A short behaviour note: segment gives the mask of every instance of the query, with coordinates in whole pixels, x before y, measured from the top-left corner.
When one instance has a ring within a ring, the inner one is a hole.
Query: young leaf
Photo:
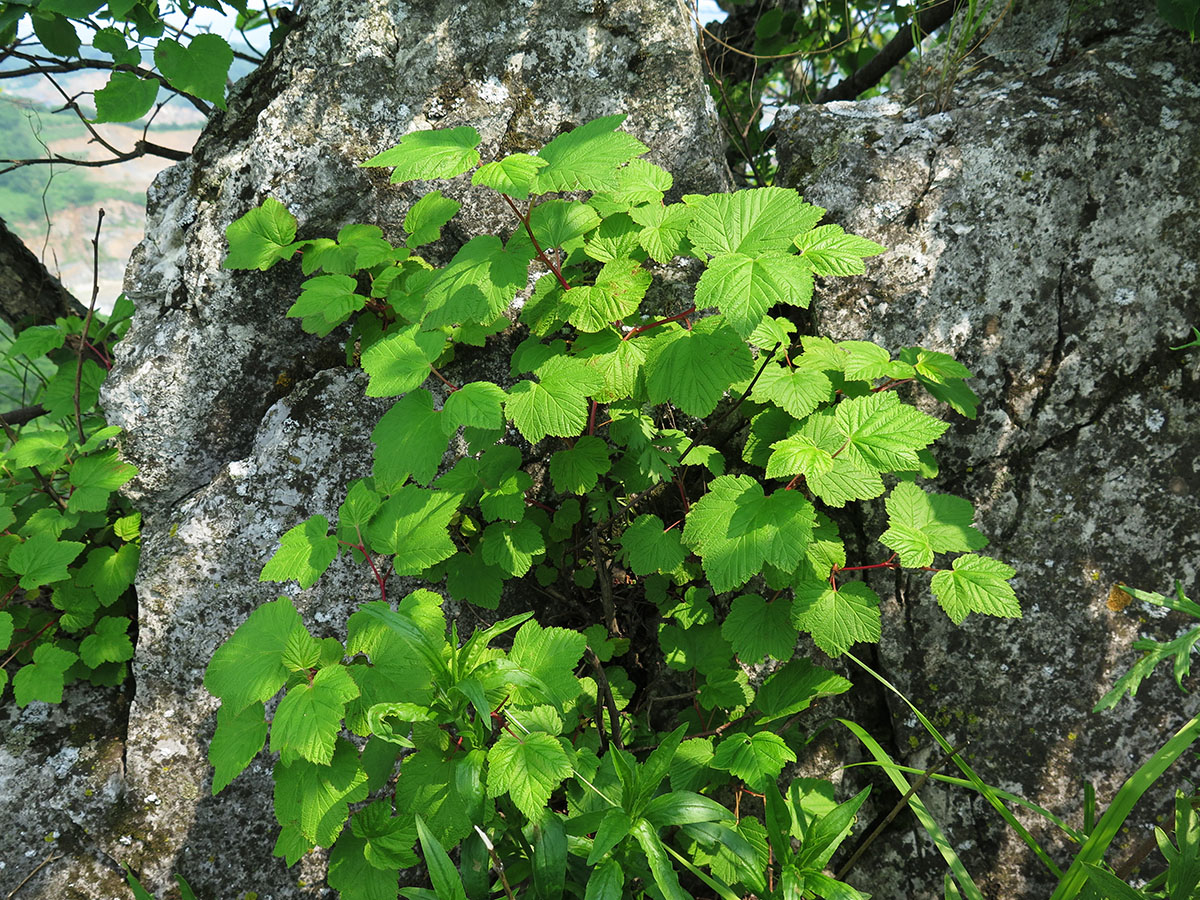
[[[586,435],[577,440],[574,447],[555,452],[550,459],[549,470],[555,489],[561,493],[584,494],[596,487],[600,475],[608,472],[611,464],[606,443],[597,437]]]
[[[797,420],[803,419],[823,403],[832,402],[834,395],[833,385],[822,371],[789,367],[772,362],[767,364],[755,385],[751,397],[758,402],[771,402],[786,411]]]
[[[323,515],[315,515],[284,533],[280,547],[264,567],[259,577],[259,581],[281,581],[296,580],[303,590],[311,587],[325,571],[338,554],[337,538],[329,533],[329,524]]]
[[[295,251],[296,220],[284,206],[272,197],[267,197],[259,207],[250,210],[227,227],[225,232],[230,249],[222,264],[226,269],[258,269],[264,272],[277,262],[291,257]]]
[[[410,248],[416,248],[439,240],[441,236],[441,229],[461,208],[461,202],[443,196],[441,190],[435,190],[420,198],[409,210],[404,219],[403,226],[409,237],[405,245]]]
[[[293,628],[304,628],[299,615],[288,598],[281,599],[261,605],[214,654],[207,667],[204,679],[205,688],[230,708],[230,715],[236,715],[251,703],[268,701],[286,683],[289,673],[281,660]]]
[[[313,845],[330,846],[342,830],[349,814],[349,804],[365,799],[367,792],[367,776],[361,766],[357,750],[348,740],[339,739],[328,765],[313,763],[300,757],[289,763],[281,762],[274,767],[276,817],[285,830],[291,825],[307,843],[305,851]]]
[[[384,414],[372,432],[371,439],[376,446],[373,473],[380,490],[387,490],[402,485],[410,476],[419,484],[428,485],[435,476],[447,449],[447,440],[441,424],[442,412],[434,410],[432,396],[428,390],[418,389],[407,393]]]
[[[693,213],[687,236],[697,250],[712,256],[735,253],[751,256],[772,252],[790,254],[795,236],[810,229],[824,214],[825,210],[804,202],[795,190],[773,187],[707,195],[690,204]]]
[[[404,485],[385,501],[366,530],[371,547],[378,552],[394,554],[394,570],[398,575],[415,575],[451,556],[457,551],[448,533],[449,523],[458,511],[454,496],[426,490],[413,485]]]
[[[686,521],[683,538],[701,557],[705,572],[716,592],[724,592],[745,583],[768,562],[785,571],[791,571],[798,565],[811,538],[815,517],[813,506],[795,491],[780,490],[767,497],[758,483],[748,476],[723,476],[712,481],[709,492],[694,505]]]
[[[638,235],[638,242],[648,255],[657,262],[665,264],[684,252],[687,229],[692,219],[693,210],[679,203],[666,206],[657,203],[633,208],[629,214],[632,220],[642,227]]]
[[[723,254],[712,259],[696,286],[695,301],[697,308],[717,307],[741,338],[748,338],[761,324],[769,309],[776,304],[783,303],[807,308],[811,300],[813,288],[812,270],[805,260],[789,253],[765,252],[755,256],[738,253]]]
[[[878,595],[863,582],[849,581],[835,589],[825,582],[804,582],[796,586],[792,614],[793,625],[811,634],[815,642],[824,652],[833,657],[839,656],[856,642],[878,643],[881,635],[881,618]]]
[[[593,286],[578,286],[565,293],[562,302],[569,323],[582,331],[589,332],[603,331],[610,323],[618,321],[636,312],[652,280],[651,274],[643,268],[639,262],[625,258],[607,262],[600,271]]]
[[[532,521],[524,520],[516,523],[497,522],[487,526],[480,544],[480,550],[484,561],[498,567],[513,577],[522,577],[531,568],[533,557],[545,552],[545,545],[540,529]]]
[[[949,425],[905,404],[892,392],[882,392],[843,401],[835,407],[835,423],[845,440],[844,456],[877,471],[902,471],[919,468],[920,464],[916,451],[925,448],[944,433]]]
[[[34,650],[31,663],[20,668],[12,679],[14,697],[18,707],[23,708],[34,700],[55,704],[61,703],[66,672],[78,659],[75,653],[50,643],[42,643]]]
[[[895,487],[886,502],[890,526],[880,537],[880,542],[898,553],[902,566],[915,568],[932,565],[934,553],[977,550],[987,545],[987,539],[970,524],[975,513],[969,501],[953,496],[928,494],[911,482],[902,482]]]
[[[951,570],[941,570],[932,578],[932,589],[939,603],[954,623],[959,625],[971,611],[1001,617],[1021,617],[1021,610],[1014,591],[1008,582],[1015,574],[1015,569],[996,560],[974,554],[954,558]]]
[[[106,508],[111,494],[136,476],[137,470],[134,466],[120,462],[117,449],[110,449],[77,459],[71,469],[69,480],[74,489],[68,501],[68,512],[102,511]]]
[[[733,329],[722,326],[720,317],[711,317],[697,324],[692,330],[676,329],[665,330],[649,343],[644,371],[649,398],[652,403],[670,402],[691,416],[704,417],[711,413],[731,384],[751,378],[754,373],[754,364],[749,349]]]
[[[125,544],[118,551],[108,547],[99,547],[89,552],[87,562],[77,570],[75,580],[78,585],[93,588],[101,603],[106,606],[111,605],[133,584],[140,556],[140,548],[134,544]]]
[[[133,658],[134,650],[129,633],[130,619],[126,617],[105,616],[96,624],[94,633],[84,638],[79,647],[79,655],[85,664],[92,668],[96,668],[106,662],[123,662]]]
[[[522,153],[516,153],[497,161],[485,164],[476,171],[472,178],[472,185],[483,185],[516,199],[527,199],[534,186],[537,172],[549,163],[546,159]]]
[[[533,193],[540,194],[553,191],[602,190],[619,187],[617,169],[632,159],[648,152],[648,148],[630,134],[615,130],[625,119],[626,115],[611,115],[597,119],[555,138],[543,147],[537,156],[548,164],[538,171],[535,178]]]
[[[886,252],[886,248],[864,238],[845,233],[841,226],[831,224],[817,227],[796,237],[794,243],[816,274],[826,276],[847,276],[866,272],[863,258]]]
[[[360,165],[364,167],[394,167],[390,182],[399,183],[408,181],[452,178],[474,167],[481,160],[476,148],[482,139],[473,127],[464,126],[449,129],[418,131],[410,132],[395,146],[376,155]]]
[[[220,36],[213,34],[199,34],[194,37],[186,48],[173,39],[166,38],[159,40],[155,47],[154,57],[157,67],[173,88],[211,102],[221,109],[227,108],[224,97],[227,77],[233,58],[233,52],[229,44]]]
[[[86,546],[82,543],[73,541],[58,541],[53,533],[42,532],[33,535],[24,542],[13,547],[7,559],[7,566],[20,577],[19,584],[24,590],[31,591],[41,586],[66,580],[69,576],[67,566],[76,559]]]
[[[556,738],[541,732],[533,732],[519,737],[506,731],[492,746],[488,754],[488,795],[495,798],[507,791],[516,806],[530,821],[537,822],[547,813],[546,805],[552,793],[572,772],[570,761],[564,749]]]
[[[768,603],[758,594],[747,594],[735,598],[721,628],[723,636],[728,640],[741,661],[750,664],[756,664],[767,656],[780,660],[790,659],[795,650],[797,631],[790,621],[791,603],[783,598]]]
[[[304,282],[302,293],[287,311],[286,315],[291,318],[301,318],[301,327],[306,332],[323,337],[328,335],[333,329],[347,320],[351,314],[363,308],[367,301],[366,297],[356,293],[357,282],[347,274],[328,274],[313,277]]]
[[[726,736],[716,748],[710,765],[714,768],[728,771],[754,789],[771,788],[787,762],[795,762],[796,755],[779,736],[767,730],[750,735],[741,732]]]
[[[230,706],[223,704],[218,711],[216,728],[208,749],[208,759],[214,767],[212,782],[212,795],[216,795],[245,769],[264,746],[268,732],[263,703],[252,703],[239,712],[233,712]]]
[[[679,530],[665,531],[664,523],[657,515],[642,514],[620,536],[620,543],[631,570],[638,575],[647,575],[657,572],[667,573],[675,570],[683,561],[686,555]]]
[[[366,391],[367,396],[374,397],[400,396],[418,387],[429,377],[431,363],[440,355],[445,345],[445,336],[439,332],[420,330],[420,326],[414,325],[387,335],[367,348],[362,355],[362,366],[371,379]]]
[[[291,687],[277,708],[271,728],[271,751],[281,753],[281,760],[285,765],[298,756],[317,764],[328,765],[332,762],[337,736],[340,730],[347,702],[359,695],[359,688],[343,666],[335,665],[320,669],[309,683],[300,683]]]

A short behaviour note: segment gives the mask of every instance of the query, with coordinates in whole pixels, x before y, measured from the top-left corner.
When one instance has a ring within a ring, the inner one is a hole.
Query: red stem
[[[622,340],[626,341],[631,339],[639,334],[665,324],[687,318],[697,311],[694,304],[683,312],[679,314],[635,328],[623,336]]]
[[[450,389],[451,392],[457,392],[460,388],[456,386],[444,377],[434,365],[430,365],[431,372]]]
[[[566,281],[562,274],[560,269],[548,256],[542,248],[533,233],[530,224],[530,211],[522,213],[510,197],[506,194],[502,194],[506,202],[523,225],[536,251],[537,256],[555,276],[564,290],[569,290],[571,286]]]
[[[380,590],[382,600],[387,603],[386,590],[386,583],[384,579],[375,564],[363,541],[360,529],[356,525],[356,533],[359,538],[359,543],[355,544],[350,542],[339,540],[338,543],[356,550],[362,553],[371,568]]]

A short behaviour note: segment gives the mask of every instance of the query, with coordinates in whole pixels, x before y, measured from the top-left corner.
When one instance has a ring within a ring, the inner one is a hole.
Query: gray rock
[[[232,92],[227,112],[213,119],[189,160],[164,173],[151,190],[147,239],[134,254],[126,287],[139,309],[104,393],[109,421],[125,428],[123,452],[141,471],[129,490],[144,515],[135,695],[128,717],[114,712],[90,752],[99,760],[108,740],[124,747],[124,773],[97,768],[92,791],[109,790],[121,803],[98,813],[66,803],[86,783],[59,764],[32,785],[34,807],[57,795],[19,834],[0,837],[0,886],[12,889],[54,845],[42,838],[75,822],[76,841],[22,887],[22,898],[104,898],[129,896],[110,859],[129,862],[153,891],[164,892],[180,870],[201,896],[234,897],[253,889],[262,899],[324,896],[322,859],[317,855],[290,870],[270,855],[275,835],[269,766],[260,762],[214,799],[206,756],[217,704],[201,686],[210,655],[256,606],[282,592],[292,593],[314,634],[343,636],[345,618],[358,603],[378,596],[372,579],[345,559],[307,593],[257,581],[282,532],[314,513],[333,518],[349,480],[371,472],[370,432],[387,405],[363,399],[363,373],[347,369],[336,341],[311,338],[284,316],[303,279],[295,263],[264,273],[223,271],[226,226],[271,195],[297,215],[301,237],[331,236],[349,222],[375,223],[395,240],[406,209],[432,185],[390,186],[387,171],[357,167],[411,130],[469,124],[481,132],[484,158],[539,147],[563,130],[616,111],[629,114],[624,127],[653,148],[650,157],[675,173],[677,192],[718,190],[728,185],[719,136],[688,21],[673,0],[550,3],[318,1],[305,5],[305,21],[256,73]],[[445,259],[468,235],[512,228],[504,212],[460,178],[446,191],[468,203],[435,252]],[[52,714],[35,704],[2,729],[6,746],[60,747],[58,733],[40,720],[64,721],[92,695],[78,692]],[[44,761],[46,751],[20,750],[3,776],[18,784]],[[473,360],[503,381],[499,361]]]
[[[878,660],[885,673],[956,742],[971,741],[965,754],[987,782],[1016,792],[1080,825],[1084,784],[1094,783],[1101,809],[1125,779],[1199,707],[1160,671],[1132,701],[1093,716],[1091,707],[1138,656],[1129,646],[1140,634],[1169,640],[1186,622],[1109,593],[1118,582],[1168,593],[1178,577],[1194,598],[1200,553],[1200,354],[1171,352],[1200,320],[1200,234],[1193,225],[1200,212],[1200,50],[1155,17],[1150,4],[1102,4],[1075,19],[1065,53],[1062,32],[1068,3],[1023,3],[995,30],[973,72],[959,81],[943,112],[927,115],[885,99],[788,109],[780,115],[779,160],[783,181],[829,211],[826,219],[891,248],[861,278],[826,282],[814,303],[818,331],[838,339],[870,339],[892,348],[917,345],[951,353],[977,374],[972,386],[982,397],[977,421],[958,419],[938,447],[942,473],[935,487],[973,500],[992,555],[1016,567],[1024,618],[1013,622],[973,616],[956,629],[933,601],[926,577],[872,579],[886,603]],[[987,897],[1048,897],[1053,881],[987,805],[970,792],[929,787],[922,794]],[[941,898],[944,864],[918,825],[893,830],[849,879],[878,898]],[[908,763],[922,767],[942,756],[906,708],[888,698],[893,707],[893,749]],[[1138,810],[1125,846],[1146,836],[1185,774],[1177,767]],[[1040,840],[1048,840],[1060,864],[1075,852],[1034,816],[1020,816]],[[866,518],[868,536],[884,528],[877,514]],[[877,544],[868,550],[869,563],[889,555]]]

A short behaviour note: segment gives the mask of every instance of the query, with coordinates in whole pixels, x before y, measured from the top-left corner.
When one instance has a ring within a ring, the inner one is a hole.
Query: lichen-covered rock
[[[727,184],[720,139],[686,15],[672,0],[549,3],[442,0],[435,2],[315,0],[280,49],[229,97],[229,109],[210,124],[189,160],[164,173],[151,190],[147,236],[130,265],[126,288],[139,309],[104,393],[109,421],[124,428],[123,452],[141,471],[130,492],[144,515],[134,699],[127,718],[114,712],[105,734],[123,748],[124,772],[96,768],[96,786],[67,772],[25,779],[60,742],[57,731],[39,726],[40,703],[2,727],[5,753],[7,780],[30,786],[24,804],[43,810],[21,833],[0,835],[0,885],[10,890],[56,845],[43,835],[72,829],[70,843],[22,888],[22,897],[107,899],[128,896],[113,860],[128,861],[153,891],[168,891],[172,871],[181,871],[201,896],[237,898],[246,890],[277,899],[326,895],[319,857],[288,870],[271,853],[275,835],[269,765],[257,764],[214,799],[206,753],[217,704],[202,688],[203,670],[216,647],[263,601],[291,592],[315,634],[338,634],[353,607],[377,595],[368,572],[344,560],[311,591],[257,582],[283,531],[316,513],[333,519],[349,480],[371,472],[371,431],[387,404],[363,400],[364,375],[348,369],[337,341],[312,338],[284,315],[303,279],[296,263],[261,273],[222,270],[226,226],[271,195],[298,218],[301,237],[333,236],[345,223],[376,223],[394,240],[408,208],[430,185],[390,186],[387,171],[358,166],[415,129],[471,125],[481,133],[484,158],[539,147],[561,131],[606,114],[627,113],[624,127],[653,148],[650,157],[676,174],[676,192],[718,190]],[[434,253],[445,257],[469,235],[511,229],[504,211],[459,178],[446,191],[469,201]],[[502,383],[507,363],[484,352],[459,363]],[[84,789],[111,791],[120,802],[105,808],[69,800]]]
[[[885,99],[789,109],[779,116],[780,179],[829,211],[828,219],[891,248],[858,279],[827,283],[815,302],[819,332],[840,339],[869,339],[893,348],[917,345],[951,353],[973,370],[982,400],[976,421],[959,420],[939,445],[940,489],[972,499],[991,544],[986,552],[1016,567],[1024,619],[1005,621],[973,616],[956,628],[937,607],[924,577],[872,580],[886,602],[880,661],[886,674],[922,708],[992,784],[1015,791],[1081,825],[1084,784],[1095,784],[1100,804],[1198,708],[1162,671],[1131,701],[1100,715],[1089,710],[1137,656],[1129,646],[1141,633],[1170,639],[1184,623],[1111,591],[1119,582],[1166,592],[1178,577],[1195,597],[1200,556],[1200,352],[1172,352],[1200,321],[1200,178],[1200,49],[1156,18],[1151,4],[1097,4],[1070,16],[1065,1],[1020,4],[997,28],[975,70],[957,84],[944,111],[927,115]],[[928,787],[921,792],[988,897],[1048,897],[1054,880],[984,801],[967,791]],[[880,842],[849,879],[878,898],[941,898],[944,863],[915,823]],[[894,704],[894,750],[919,767],[942,756],[906,708]],[[1184,773],[1175,771],[1135,815],[1134,843],[1165,811]],[[1042,819],[1021,815],[1040,841],[1054,834]],[[1059,863],[1074,849],[1051,839]]]

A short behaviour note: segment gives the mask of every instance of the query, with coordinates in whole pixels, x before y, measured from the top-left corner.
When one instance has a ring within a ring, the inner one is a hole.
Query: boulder
[[[349,367],[337,341],[315,339],[284,315],[303,279],[296,263],[263,273],[223,271],[226,226],[272,195],[298,218],[301,237],[333,236],[346,223],[374,223],[396,240],[406,209],[431,185],[390,186],[387,171],[358,167],[412,130],[470,125],[481,133],[484,158],[539,147],[560,132],[606,114],[626,113],[625,128],[652,147],[650,157],[676,174],[676,192],[721,190],[728,182],[714,110],[703,82],[690,21],[672,0],[554,3],[314,1],[279,49],[229,96],[228,111],[213,118],[189,160],[163,173],[150,191],[147,233],[127,272],[127,292],[139,309],[103,394],[108,420],[124,429],[122,453],[141,470],[129,491],[143,514],[143,560],[136,585],[140,608],[132,703],[126,720],[119,695],[96,729],[104,734],[67,759],[60,735],[73,710],[91,697],[77,688],[58,712],[35,703],[3,725],[6,779],[31,791],[19,801],[41,811],[29,827],[0,837],[0,886],[11,891],[46,855],[56,855],[22,887],[22,897],[93,899],[128,895],[115,861],[128,862],[150,890],[175,896],[171,873],[181,872],[201,897],[326,897],[319,854],[289,870],[271,853],[275,835],[269,765],[260,761],[214,799],[206,755],[217,705],[201,684],[212,653],[260,603],[291,592],[314,634],[342,636],[349,611],[378,594],[368,573],[344,559],[312,590],[258,583],[259,572],[284,531],[315,513],[333,518],[350,479],[371,473],[371,431],[387,405],[363,398],[365,375]],[[460,178],[446,191],[468,202],[433,253],[447,258],[469,235],[512,228],[501,207],[488,205]],[[107,793],[108,805],[66,802],[82,790]],[[96,766],[86,779],[73,761],[86,757]],[[71,842],[44,837],[71,829]],[[472,360],[486,372],[502,361]],[[114,769],[107,748],[123,749]]]
[[[958,628],[936,606],[926,576],[870,579],[886,603],[878,662],[884,673],[956,743],[985,780],[1041,804],[1080,828],[1085,785],[1094,784],[1101,810],[1127,777],[1199,708],[1196,697],[1179,693],[1164,665],[1131,701],[1098,715],[1090,710],[1139,655],[1130,646],[1140,635],[1169,640],[1188,622],[1123,595],[1120,584],[1169,593],[1178,578],[1195,598],[1200,557],[1200,351],[1174,351],[1200,322],[1200,233],[1193,225],[1200,213],[1200,49],[1160,20],[1151,4],[1047,2],[1019,4],[996,24],[978,55],[965,61],[953,90],[909,105],[885,98],[785,109],[778,118],[779,183],[798,188],[834,222],[890,248],[860,278],[829,280],[814,301],[817,332],[838,339],[868,339],[889,347],[922,346],[952,354],[974,372],[981,403],[975,421],[959,418],[935,448],[942,470],[933,488],[970,498],[991,545],[985,552],[1015,567],[1024,616],[1018,621],[972,616]],[[986,896],[1009,898],[1048,897],[1055,881],[983,800],[970,791],[928,785],[921,793]],[[919,825],[910,820],[877,843],[849,880],[878,898],[941,898],[945,865]],[[1109,861],[1119,863],[1169,808],[1174,789],[1187,787],[1179,764],[1141,804]],[[892,748],[902,762],[924,767],[942,756],[907,708],[892,696]],[[1042,819],[1022,811],[1018,816],[1064,865],[1075,852]],[[867,536],[883,530],[877,511],[865,514]],[[862,562],[881,562],[890,552],[875,543]]]

